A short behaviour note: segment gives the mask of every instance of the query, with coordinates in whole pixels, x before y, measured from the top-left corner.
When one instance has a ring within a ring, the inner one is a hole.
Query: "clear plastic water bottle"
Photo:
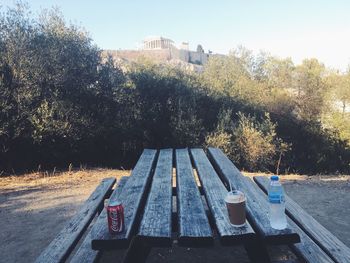
[[[287,222],[285,212],[285,200],[284,191],[278,176],[275,175],[270,178],[270,183],[268,191],[268,195],[270,207],[270,223],[272,228],[280,230],[285,229],[287,226]]]

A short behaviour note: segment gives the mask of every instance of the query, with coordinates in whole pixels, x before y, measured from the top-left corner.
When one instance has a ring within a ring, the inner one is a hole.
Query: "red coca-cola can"
[[[122,232],[124,228],[124,210],[121,202],[119,201],[113,201],[114,202],[110,202],[107,208],[108,227],[111,234],[114,234]]]

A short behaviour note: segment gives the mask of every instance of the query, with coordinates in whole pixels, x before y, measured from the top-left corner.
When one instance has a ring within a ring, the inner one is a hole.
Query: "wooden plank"
[[[77,251],[74,255],[69,262],[72,263],[91,263],[95,262],[98,258],[100,253],[98,252],[100,251],[92,250],[91,246],[92,238],[91,231],[89,231],[89,232],[82,243]],[[126,182],[128,178],[129,177],[123,176],[118,182],[117,188],[115,189],[115,193],[120,193]]]
[[[201,195],[204,195],[204,192],[202,186],[198,186],[198,189]],[[177,189],[175,188],[177,187],[172,187],[172,195],[175,196],[176,196]]]
[[[286,209],[287,213],[292,220],[319,246],[324,250],[326,254],[330,256],[335,262],[341,263],[350,262],[350,248],[348,247],[328,230],[324,227],[301,207],[292,199],[286,194]],[[255,176],[254,180],[261,188],[266,194],[269,183],[269,179],[265,177],[261,176]]]
[[[309,263],[334,263],[334,262],[316,243],[307,236],[303,230],[296,225],[293,221],[288,218],[288,224],[299,234],[301,241],[302,242],[290,245],[291,249],[295,252],[295,254]]]
[[[172,184],[173,154],[172,149],[164,149],[160,151],[157,164],[153,178],[150,193],[146,205],[138,234],[138,238],[154,246],[171,246],[172,242],[171,236],[172,202]]]
[[[110,234],[108,230],[107,221],[107,214],[105,209],[101,214],[92,228],[92,248],[95,250],[114,250],[128,247],[132,237],[135,233],[139,223],[140,213],[146,199],[152,176],[153,168],[156,160],[157,150],[145,149],[142,154],[124,187],[123,187],[122,192],[112,192],[111,200],[117,199],[122,202],[124,209],[124,218],[125,224],[124,231],[118,234]]]
[[[194,177],[193,170],[188,151],[188,149],[176,149],[176,169],[177,191],[177,199],[179,231],[179,240],[178,238],[179,245],[188,246],[196,246],[213,245],[213,238],[211,228],[209,224],[197,185]]]
[[[47,262],[61,262],[65,260],[83,234],[86,229],[92,220],[98,209],[103,202],[106,196],[110,190],[113,186],[116,180],[115,178],[104,178],[95,190],[85,202],[77,213],[60,232],[55,238],[38,257],[35,262],[39,263],[40,262],[46,263]]]
[[[289,227],[283,230],[279,230],[273,229],[270,225],[268,214],[269,212],[269,204],[267,198],[253,181],[242,175],[236,167],[219,148],[209,148],[209,155],[212,162],[218,173],[228,186],[230,181],[232,185],[235,189],[243,191],[247,198],[247,217],[253,227],[266,243],[273,244],[288,244],[300,242],[300,237],[296,232]]]
[[[191,155],[201,183],[208,205],[210,211],[213,217],[218,232],[223,243],[239,244],[239,243],[243,244],[245,240],[251,239],[255,237],[255,233],[248,221],[246,227],[235,227],[231,225],[228,215],[226,205],[224,201],[227,193],[227,190],[215,171],[202,149],[191,149]]]

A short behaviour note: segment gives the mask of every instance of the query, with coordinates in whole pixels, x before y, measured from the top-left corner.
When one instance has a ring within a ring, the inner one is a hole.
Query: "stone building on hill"
[[[205,53],[201,45],[198,46],[196,51],[189,51],[189,42],[183,42],[177,47],[174,42],[170,39],[159,36],[154,37],[148,37],[144,39],[141,49],[137,50],[105,50],[102,54],[103,57],[107,57],[107,55],[111,55],[114,60],[128,62],[132,61],[136,61],[142,57],[147,58],[159,63],[164,62],[169,62],[173,64],[180,65],[188,64],[187,66],[195,71],[202,71],[202,66],[206,64],[210,55],[211,54]]]
[[[174,41],[171,41],[173,40],[162,37],[147,37],[143,42],[143,50],[151,50],[168,49],[174,47]]]

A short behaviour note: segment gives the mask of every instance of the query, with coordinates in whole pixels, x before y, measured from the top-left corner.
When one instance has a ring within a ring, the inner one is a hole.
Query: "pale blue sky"
[[[291,57],[295,63],[300,63],[303,58],[316,57],[327,66],[344,70],[350,62],[350,1],[332,0],[325,1],[319,0],[289,0],[217,0],[199,1],[195,0],[159,1],[140,1],[132,0],[126,1],[116,0],[112,1],[82,0],[33,0],[28,1],[34,12],[38,12],[42,8],[48,8],[54,6],[59,6],[66,19],[82,26],[88,31],[96,44],[103,49],[135,49],[143,38],[150,35],[160,35],[171,38],[177,43],[188,40],[191,49],[195,49],[198,44],[202,44],[205,50],[209,49],[215,52],[227,54],[231,49],[241,45],[256,52],[263,50],[280,57]],[[13,5],[13,0],[0,0],[2,6]]]

